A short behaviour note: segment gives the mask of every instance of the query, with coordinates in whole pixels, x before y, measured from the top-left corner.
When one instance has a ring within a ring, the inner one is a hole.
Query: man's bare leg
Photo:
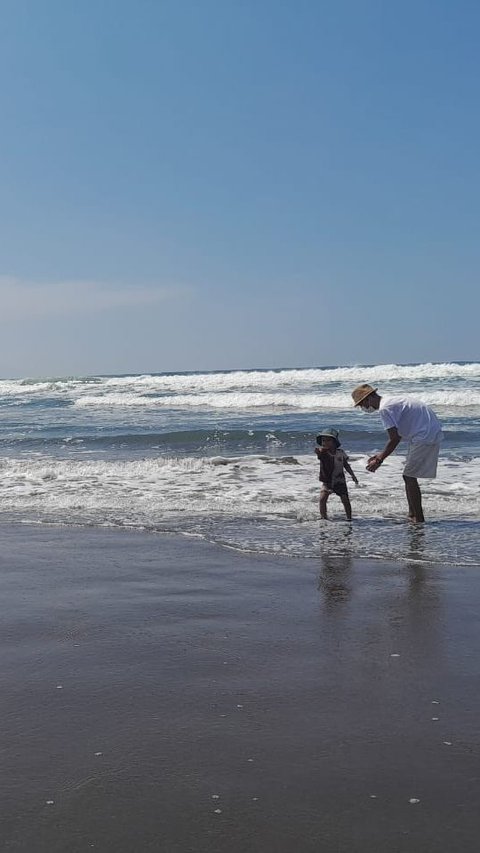
[[[404,476],[405,487],[408,506],[408,518],[413,521],[415,520],[415,515],[414,508],[412,505],[410,497],[408,488],[407,487],[407,478]]]
[[[422,506],[420,487],[416,478],[403,475],[408,505],[409,507],[409,516],[412,521],[417,522],[425,522]]]

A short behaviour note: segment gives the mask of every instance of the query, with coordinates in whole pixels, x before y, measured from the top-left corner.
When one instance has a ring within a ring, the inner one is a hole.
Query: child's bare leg
[[[351,520],[352,518],[352,513],[350,500],[348,495],[342,495],[340,497],[346,513],[347,519],[347,520]]]
[[[319,502],[320,514],[321,519],[327,519],[327,503],[329,495],[328,491],[322,490],[320,493],[320,498]]]
[[[417,478],[409,477],[404,475],[403,477],[405,484],[406,495],[409,508],[409,516],[412,521],[417,522],[425,522],[422,506],[420,487],[419,487]]]

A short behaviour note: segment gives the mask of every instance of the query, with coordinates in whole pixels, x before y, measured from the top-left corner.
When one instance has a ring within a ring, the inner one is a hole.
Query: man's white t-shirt
[[[425,404],[418,400],[400,397],[381,397],[379,412],[385,429],[396,427],[400,436],[404,439],[416,443],[436,443],[442,440],[441,424],[433,411]]]

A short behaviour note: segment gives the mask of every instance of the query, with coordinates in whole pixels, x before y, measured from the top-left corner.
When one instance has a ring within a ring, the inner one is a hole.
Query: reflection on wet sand
[[[331,639],[346,651],[346,643],[369,647],[373,654],[383,653],[387,656],[397,657],[401,654],[419,660],[421,668],[429,666],[434,659],[438,665],[444,654],[444,609],[441,596],[442,580],[434,564],[425,562],[424,554],[429,550],[427,525],[405,525],[404,549],[398,553],[398,562],[385,562],[381,559],[361,561],[354,559],[346,546],[344,554],[322,554],[317,582],[323,615],[331,619]]]
[[[318,580],[318,589],[323,593],[325,600],[325,604],[334,606],[346,602],[350,596],[352,585],[352,566],[353,562],[351,554],[346,554],[342,556],[326,556],[322,557],[322,566]]]
[[[407,539],[406,543],[407,551],[407,558],[412,561],[417,560],[424,560],[427,541],[426,536],[427,532],[427,528],[425,524],[409,524],[407,530]]]

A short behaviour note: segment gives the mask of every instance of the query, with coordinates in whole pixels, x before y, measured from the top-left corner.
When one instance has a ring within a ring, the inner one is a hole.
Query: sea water
[[[480,566],[479,490],[480,482],[480,363],[393,365],[111,376],[65,377],[0,381],[0,520],[56,524],[110,526],[197,535],[236,549],[309,557],[347,555]],[[365,415],[352,406],[351,389],[360,382],[370,382],[383,395],[413,395],[432,406],[443,423],[444,437],[437,479],[421,481],[427,525],[413,525],[406,521],[406,504],[401,473],[406,448],[403,443],[375,474],[366,472],[367,457],[384,446],[386,437],[378,414]],[[342,444],[361,483],[349,489],[355,521],[347,523],[338,497],[329,498],[329,522],[318,520],[318,462],[314,454],[315,437],[322,427],[339,428]]]

